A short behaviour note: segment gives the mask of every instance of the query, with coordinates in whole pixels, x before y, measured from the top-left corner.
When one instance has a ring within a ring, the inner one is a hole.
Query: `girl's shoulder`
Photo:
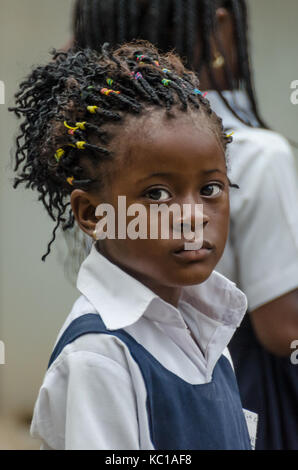
[[[249,181],[256,176],[273,174],[271,172],[279,173],[280,171],[285,172],[289,175],[295,175],[297,171],[297,167],[294,154],[286,138],[280,134],[270,130],[259,128],[250,128],[247,126],[234,130],[233,140],[228,149],[228,160],[232,177],[242,181],[243,179]]]
[[[126,358],[127,352],[125,344],[120,341],[116,336],[107,334],[88,333],[80,336],[65,346],[59,355],[50,366],[48,370],[51,371],[55,370],[58,366],[68,367],[69,360],[74,358],[74,356],[78,358],[85,357],[87,361],[92,357],[93,361],[106,359],[108,361],[113,361],[126,368],[127,366],[127,362]],[[66,331],[74,321],[87,314],[100,315],[84,295],[81,295],[75,302],[70,313],[66,318],[57,336],[53,349],[53,351]]]
[[[279,133],[268,129],[258,128],[253,128],[246,126],[244,126],[235,130],[233,136],[233,142],[234,146],[241,146],[244,150],[247,146],[251,151],[258,152],[262,151],[262,153],[275,154],[279,152],[292,155],[291,147],[287,139]]]
[[[105,436],[101,426],[113,422],[114,412],[110,405],[115,399],[111,398],[121,390],[124,413],[128,410],[126,414],[134,408],[134,398],[132,380],[127,366],[124,347],[116,337],[104,334],[86,334],[76,339],[64,348],[48,369],[45,375],[36,401],[30,430],[32,437],[42,440],[44,448],[60,450],[74,446],[100,448],[100,442],[96,440]],[[77,300],[59,332],[56,344],[73,321],[88,313],[98,315],[94,308],[85,297],[81,296]],[[107,415],[101,422],[97,418],[99,412],[101,417]],[[98,436],[93,436],[96,431]]]

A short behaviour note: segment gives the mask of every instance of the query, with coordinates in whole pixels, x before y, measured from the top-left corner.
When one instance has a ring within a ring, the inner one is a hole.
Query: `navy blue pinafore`
[[[141,345],[132,337],[122,329],[108,331],[98,314],[86,314],[74,320],[63,333],[52,354],[49,363],[49,367],[62,351],[65,346],[84,334],[95,333],[113,335],[119,338],[126,345],[141,371],[147,391],[147,398],[146,402],[151,441],[155,449],[162,450],[251,450],[250,440],[234,373],[228,360],[222,355],[214,368],[212,380],[210,383],[193,385],[185,381],[164,367]]]
[[[292,364],[289,357],[279,357],[272,354],[263,347],[256,336],[249,313],[247,313],[228,346],[232,357],[242,402],[245,408],[258,414],[258,429],[255,450],[298,450],[298,365]]]

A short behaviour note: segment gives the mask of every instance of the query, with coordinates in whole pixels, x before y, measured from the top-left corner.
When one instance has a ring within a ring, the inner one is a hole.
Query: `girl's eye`
[[[218,196],[222,193],[222,187],[218,184],[213,183],[213,184],[206,185],[206,186],[202,188],[201,193],[201,195],[212,198],[214,198]]]
[[[164,201],[170,198],[171,197],[169,192],[167,190],[159,188],[157,188],[149,191],[144,195],[150,199],[157,201]]]

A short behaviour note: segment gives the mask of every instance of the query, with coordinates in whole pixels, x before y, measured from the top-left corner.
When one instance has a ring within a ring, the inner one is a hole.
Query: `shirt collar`
[[[174,326],[186,327],[179,310],[165,301],[152,291],[102,255],[97,250],[94,241],[89,254],[80,267],[77,280],[77,288],[84,295],[100,314],[108,330],[124,328],[136,322],[143,315],[154,321],[169,323]],[[234,327],[239,325],[245,313],[247,306],[246,296],[240,290],[236,288],[235,284],[220,274],[214,271],[204,283],[193,286],[183,287],[182,294],[180,300],[188,302],[195,308],[212,319],[224,324]]]
[[[251,104],[245,91],[241,90],[225,90],[221,92],[229,104],[246,123],[253,126],[260,127],[255,117],[251,107]],[[246,124],[242,123],[227,107],[221,98],[218,92],[213,90],[210,90],[207,97],[210,103],[211,107],[216,113],[216,114],[222,118],[225,129],[239,129],[247,127]]]
[[[213,271],[209,278],[203,283],[192,286],[187,286],[183,288],[180,302],[186,301],[196,309],[211,319],[222,324],[233,327],[238,327],[240,324],[247,309],[247,299],[244,293],[236,287],[235,283],[229,280],[218,272]]]

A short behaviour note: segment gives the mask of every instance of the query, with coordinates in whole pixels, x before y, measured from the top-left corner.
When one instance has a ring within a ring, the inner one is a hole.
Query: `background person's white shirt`
[[[214,367],[223,352],[227,353],[226,347],[243,317],[247,306],[246,296],[231,282],[215,271],[203,284],[184,288],[179,304],[179,309],[164,301],[149,289],[98,253],[93,243],[90,253],[82,265],[78,277],[77,286],[82,295],[78,298],[59,333],[56,343],[71,321],[86,313],[100,314],[108,330],[122,328],[144,347],[165,367],[189,383],[202,384],[210,381]],[[42,439],[44,449],[103,449],[108,450],[153,449],[149,429],[146,406],[146,389],[141,372],[125,344],[115,336],[100,334],[89,334],[78,338],[66,347],[47,371],[35,405],[31,430],[32,436]],[[192,339],[186,325],[191,329],[196,341]]]
[[[229,111],[215,91],[209,91],[208,96],[212,109],[223,119],[225,130],[234,131],[233,142],[228,146],[229,174],[231,181],[240,185],[240,190],[230,189],[231,213],[230,233],[223,257],[215,269],[235,282],[248,298],[248,309],[253,310],[298,287],[298,193],[297,172],[294,156],[286,139],[275,132],[258,128],[251,128],[242,123]],[[242,117],[253,123],[254,119],[250,109],[249,102],[244,92],[235,92],[235,101]],[[224,95],[229,102],[233,104],[233,93],[225,91]]]

